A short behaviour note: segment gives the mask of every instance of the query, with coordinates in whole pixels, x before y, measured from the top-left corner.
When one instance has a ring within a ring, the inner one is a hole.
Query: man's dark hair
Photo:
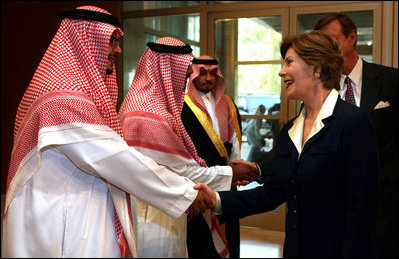
[[[333,21],[336,20],[340,23],[342,32],[345,36],[346,38],[354,29],[357,35],[357,29],[350,17],[342,13],[336,12],[327,15],[321,18],[317,23],[314,28],[314,30],[320,30],[320,29],[328,24]],[[354,45],[355,47],[356,45],[356,41]]]

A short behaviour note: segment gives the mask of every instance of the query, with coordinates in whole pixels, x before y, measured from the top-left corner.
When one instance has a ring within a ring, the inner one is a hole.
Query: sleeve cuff
[[[215,209],[212,211],[216,214],[214,215],[221,215],[222,213],[222,209],[221,200],[218,192],[214,192],[216,193],[216,202]]]
[[[255,162],[256,165],[258,169],[259,173],[259,177],[262,177],[262,172],[260,166],[259,167],[258,163]]]

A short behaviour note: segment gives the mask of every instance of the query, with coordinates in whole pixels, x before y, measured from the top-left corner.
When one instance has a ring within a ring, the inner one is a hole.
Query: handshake
[[[186,211],[189,217],[189,219],[194,216],[203,212],[208,209],[214,210],[216,206],[216,192],[215,192],[205,184],[201,183],[197,183],[193,188],[199,191],[196,198],[194,201]],[[230,165],[233,170],[233,175],[231,187],[231,190],[236,190],[237,185],[246,185],[251,182],[257,179],[260,174],[258,167],[255,162],[251,162],[242,160],[237,160]]]

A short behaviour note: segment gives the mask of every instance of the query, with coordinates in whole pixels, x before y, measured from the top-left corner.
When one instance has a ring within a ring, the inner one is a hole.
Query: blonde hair
[[[341,48],[335,36],[328,32],[317,30],[308,33],[290,36],[286,36],[283,40],[280,46],[280,53],[284,59],[289,48],[292,48],[305,63],[314,66],[314,73],[320,66],[320,80],[323,82],[323,86],[327,89],[333,89],[340,90],[340,80],[344,64],[344,60]]]

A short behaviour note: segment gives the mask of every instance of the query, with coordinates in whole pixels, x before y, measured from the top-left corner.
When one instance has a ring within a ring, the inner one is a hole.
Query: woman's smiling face
[[[279,73],[279,75],[283,80],[286,85],[287,94],[287,98],[295,100],[304,100],[308,94],[314,90],[316,86],[314,76],[314,66],[306,64],[303,59],[299,57],[292,47],[287,50],[284,60],[283,66]]]

